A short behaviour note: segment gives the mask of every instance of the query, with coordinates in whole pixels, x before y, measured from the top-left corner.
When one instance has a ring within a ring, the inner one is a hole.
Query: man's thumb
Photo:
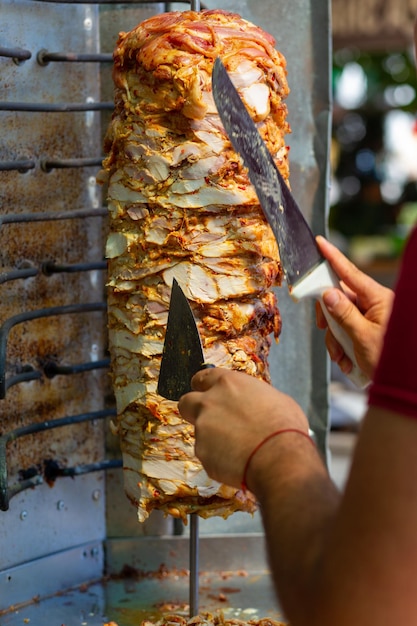
[[[359,320],[356,314],[360,315],[360,313],[351,300],[337,288],[333,288],[324,292],[322,296],[322,300],[328,311],[338,324],[346,330],[354,329],[357,325]]]

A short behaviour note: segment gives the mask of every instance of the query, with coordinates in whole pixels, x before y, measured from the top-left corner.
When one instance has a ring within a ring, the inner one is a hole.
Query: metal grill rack
[[[0,546],[0,623],[14,626],[27,619],[33,625],[53,624],[101,626],[106,618],[117,620],[119,626],[139,625],[141,617],[161,614],[158,605],[176,600],[174,608],[184,612],[188,597],[188,528],[180,528],[156,513],[143,525],[136,524],[135,513],[123,492],[118,443],[109,434],[108,422],[116,413],[109,383],[107,354],[104,243],[107,211],[95,179],[102,160],[103,135],[113,108],[111,72],[112,52],[118,30],[127,30],[153,14],[171,10],[216,8],[216,0],[181,2],[90,0],[0,0],[0,184]],[[234,590],[222,608],[255,606],[262,616],[280,617],[269,586],[259,519],[247,524],[237,516],[230,528],[222,522],[200,525],[200,598],[203,610],[217,608],[225,587]],[[246,0],[224,0],[222,8],[237,12],[271,31],[273,21],[294,32],[289,53],[295,66],[303,49],[313,65],[325,68],[329,50],[323,34],[328,16],[327,0],[295,0],[288,9],[273,0],[256,3]],[[313,399],[313,388],[326,376],[322,366],[308,358],[300,365],[293,343],[281,341],[279,363],[286,362],[286,372],[278,372],[288,390],[297,385],[303,407],[312,407],[313,425],[321,438],[326,430],[326,401]],[[316,138],[310,116],[327,117],[326,90],[302,78],[297,111],[306,106],[299,128],[302,149]],[[310,216],[320,221],[310,200],[321,206],[327,177],[314,160],[306,163],[296,143],[292,146],[294,189],[301,171],[313,173],[304,191]],[[287,314],[296,326],[294,336],[307,336],[307,358],[314,342],[304,328],[310,312],[300,308]],[[306,371],[312,386],[299,387],[296,378]],[[306,35],[316,23],[321,23],[321,34]],[[279,292],[281,310],[288,306],[284,294]],[[131,577],[102,578],[128,571]],[[228,557],[225,565],[224,532],[227,536]],[[140,572],[155,572],[155,576],[137,577]]]
[[[11,330],[15,326],[35,319],[96,311],[105,311],[106,305],[104,301],[52,307],[17,313],[3,321],[0,331],[0,400],[5,399],[8,389],[17,384],[63,375],[67,376],[108,367],[109,358],[71,365],[58,365],[52,357],[42,359],[41,367],[36,368],[29,364],[16,365],[16,373],[7,376],[7,347]],[[6,432],[0,439],[0,510],[8,510],[10,498],[25,490],[43,483],[42,475],[35,474],[12,487],[8,487],[7,444],[21,437],[86,421],[101,419],[116,415],[113,408],[32,424]],[[0,58],[9,59],[18,66],[34,58],[40,68],[52,63],[90,63],[107,64],[112,62],[112,53],[52,52],[44,48],[31,50],[18,47],[0,47]],[[60,273],[77,273],[107,269],[105,261],[101,260],[68,264],[49,261],[42,262],[39,266],[26,260],[25,266],[0,272],[0,286],[12,281],[22,281],[42,275],[49,276]],[[37,160],[30,158],[17,158],[13,160],[0,160],[0,172],[17,172],[21,175],[38,168],[44,174],[56,169],[100,167],[103,157],[55,158],[41,155]],[[59,113],[112,111],[114,102],[34,102],[0,101],[0,111],[27,113]],[[43,222],[84,219],[89,217],[102,218],[106,215],[107,209],[103,206],[95,208],[84,208],[76,210],[7,214],[0,217],[0,227],[4,229],[11,224],[30,224],[34,222]],[[121,460],[105,460],[99,463],[60,469],[57,475],[72,475],[121,466]],[[92,3],[86,0],[34,0],[33,5],[41,1],[68,5],[75,4],[117,4],[112,0],[98,0]],[[190,9],[199,10],[201,4],[196,0],[191,0]],[[146,3],[136,0],[129,3],[137,5],[162,4],[155,1]],[[164,10],[170,9],[164,5]]]
[[[68,365],[65,359],[71,359],[71,349],[65,354],[50,352],[36,355],[36,348],[28,351],[28,362],[24,362],[13,348],[13,330],[18,326],[30,333],[31,321],[52,319],[59,320],[57,328],[66,333],[68,316],[98,312],[102,319],[106,307],[102,289],[95,289],[95,294],[100,296],[101,301],[83,302],[81,292],[77,303],[71,303],[71,291],[65,298],[70,304],[36,307],[37,302],[46,304],[54,299],[47,284],[49,279],[71,273],[77,281],[84,272],[102,273],[106,266],[101,253],[97,259],[85,260],[81,251],[75,255],[78,262],[66,263],[64,258],[69,246],[64,246],[58,262],[54,260],[47,249],[45,258],[41,252],[22,258],[18,249],[8,258],[4,254],[4,266],[11,265],[0,272],[0,282],[5,298],[14,298],[17,302],[2,321],[0,332],[0,398],[6,406],[11,389],[18,385],[37,381],[36,396],[42,397],[42,387],[46,381],[58,376],[70,376],[108,367],[109,359],[104,357]],[[105,410],[100,409],[55,419],[54,408],[46,412],[46,419],[23,425],[4,432],[4,415],[1,442],[0,479],[0,508],[8,511],[10,498],[25,490],[43,483],[46,463],[16,469],[20,480],[11,487],[8,483],[8,461],[7,448],[10,443],[26,436],[86,421],[98,420],[113,414],[113,410]],[[20,190],[25,187],[25,178],[30,172],[46,189],[55,182],[50,176],[54,170],[78,170],[87,172],[76,177],[80,186],[93,177],[93,169],[100,166],[103,157],[58,158],[48,155],[47,149],[33,158],[16,157],[16,146],[24,152],[22,137],[15,135],[6,148],[15,158],[6,160],[0,159],[0,172],[8,172],[10,184],[16,189],[15,198],[16,204],[20,204]],[[2,234],[7,241],[7,231],[14,228],[13,232],[23,246],[27,237],[31,237],[34,224],[46,230],[54,221],[58,237],[62,223],[78,223],[76,228],[69,227],[76,234],[84,220],[102,221],[106,208],[87,201],[85,208],[62,210],[51,202],[51,210],[41,211],[36,196],[32,207],[21,206],[19,213],[4,212],[0,219]],[[8,121],[18,124],[16,115],[38,115],[83,113],[87,115],[97,111],[112,110],[113,102],[75,102],[71,103],[51,102],[45,97],[35,101],[18,101],[11,96],[7,101],[0,102],[0,110],[9,113]],[[88,54],[74,55],[70,53],[56,54],[37,48],[38,42],[33,41],[33,48],[0,48],[2,62],[8,59],[20,70],[30,60],[36,61],[36,69],[73,60],[79,64],[95,62],[108,63],[112,55]],[[18,297],[25,293],[25,282],[40,280],[44,283],[45,299],[36,298],[34,303],[28,298],[28,309],[19,306]],[[110,465],[105,459],[101,462],[81,464],[71,467],[60,467],[61,463],[56,461],[56,475],[71,475],[104,469]],[[67,131],[67,122],[62,121],[61,129]],[[12,351],[15,355],[14,361],[6,356]],[[47,133],[47,122],[44,116],[42,122]],[[100,147],[99,134],[93,141]],[[35,150],[30,144],[31,134],[27,132],[30,149]],[[8,183],[6,179],[6,206]],[[99,127],[95,121],[96,135]]]

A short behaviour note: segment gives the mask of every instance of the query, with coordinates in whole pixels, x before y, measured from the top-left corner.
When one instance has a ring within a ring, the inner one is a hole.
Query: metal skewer
[[[198,599],[199,589],[199,581],[198,577],[199,573],[199,519],[197,513],[190,514],[190,552],[189,556],[190,560],[190,588],[189,590],[190,594],[189,598],[190,618],[198,615],[199,609]]]

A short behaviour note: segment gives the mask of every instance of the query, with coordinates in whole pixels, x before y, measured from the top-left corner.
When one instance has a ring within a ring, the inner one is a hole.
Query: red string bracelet
[[[316,446],[313,440],[308,433],[296,428],[287,428],[285,429],[281,429],[271,433],[257,444],[250,454],[245,464],[241,486],[242,491],[246,492],[248,488],[246,482],[247,473],[249,468],[250,463],[254,456],[263,445],[271,439],[275,437],[284,433],[292,432],[297,433],[305,437],[310,441],[313,446]]]

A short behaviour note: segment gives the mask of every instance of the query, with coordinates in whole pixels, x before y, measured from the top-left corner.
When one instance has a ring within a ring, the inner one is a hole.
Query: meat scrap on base
[[[174,614],[165,616],[161,619],[157,621],[143,620],[140,626],[288,626],[283,622],[268,618],[244,620],[235,618],[227,618],[221,613],[212,614],[208,613],[196,616],[189,619],[179,615]]]
[[[218,10],[167,12],[144,21],[129,33],[120,33],[114,55],[115,111],[105,139],[106,158],[98,180],[107,184],[110,225],[106,249],[108,261],[108,318],[112,381],[117,405],[117,419],[113,427],[121,439],[126,494],[138,508],[138,519],[143,522],[154,508],[185,520],[190,512],[205,517],[216,515],[225,517],[238,510],[253,512],[257,506],[252,495],[210,480],[194,455],[194,428],[180,418],[176,403],[162,399],[156,392],[172,282],[175,277],[192,306],[202,339],[206,360],[219,367],[241,370],[269,382],[268,357],[272,335],[280,337],[281,320],[272,286],[280,285],[283,274],[274,237],[265,219],[241,158],[234,152],[220,120],[212,97],[211,76],[214,61],[219,55],[259,129],[283,176],[288,180],[287,109],[284,100],[288,93],[285,58],[274,47],[274,38],[234,13]]]

